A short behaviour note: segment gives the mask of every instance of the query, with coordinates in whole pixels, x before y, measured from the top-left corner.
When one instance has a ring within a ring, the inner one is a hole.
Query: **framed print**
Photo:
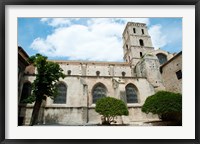
[[[10,0],[1,2],[1,41],[1,95],[0,106],[1,110],[0,139],[2,143],[125,143],[199,143],[199,115],[198,80],[198,66],[199,60],[198,56],[199,40],[199,0],[155,1],[138,0],[130,1],[85,1],[42,1]]]

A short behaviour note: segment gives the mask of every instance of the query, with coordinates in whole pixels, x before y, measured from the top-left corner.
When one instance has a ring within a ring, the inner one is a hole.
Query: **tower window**
[[[140,46],[144,46],[144,43],[142,39],[139,40]]]
[[[180,70],[176,72],[177,79],[182,79],[182,71]]]
[[[126,50],[128,50],[128,45],[126,43]]]
[[[134,27],[133,29],[133,33],[136,33],[136,29]]]
[[[140,57],[142,57],[142,52],[140,52]]]
[[[141,29],[142,33],[143,35],[144,33],[144,29]]]

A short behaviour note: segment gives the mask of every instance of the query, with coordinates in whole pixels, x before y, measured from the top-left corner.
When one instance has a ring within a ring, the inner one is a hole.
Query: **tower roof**
[[[128,22],[125,27],[124,31],[123,32],[123,36],[128,27],[129,26],[133,25],[139,27],[146,27],[146,23],[132,22]]]

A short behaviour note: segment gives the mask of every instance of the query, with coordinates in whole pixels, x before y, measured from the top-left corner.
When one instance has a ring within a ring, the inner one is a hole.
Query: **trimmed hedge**
[[[128,109],[125,103],[121,100],[111,97],[104,97],[97,100],[96,104],[95,111],[101,115],[102,115],[102,124],[108,125],[112,123],[110,122],[117,122],[114,120],[116,116],[128,115],[129,113]]]
[[[182,96],[180,93],[176,93],[164,91],[160,91],[155,94],[151,96],[148,97],[145,102],[143,106],[142,107],[142,112],[149,113],[158,114],[161,119],[164,120],[170,120],[181,121],[182,119]]]

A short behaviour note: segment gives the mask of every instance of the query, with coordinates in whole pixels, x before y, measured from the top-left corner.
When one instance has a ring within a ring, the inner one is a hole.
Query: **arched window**
[[[97,103],[96,102],[98,99],[106,96],[106,91],[107,91],[105,86],[101,83],[98,84],[94,86],[92,94],[93,98],[93,103]]]
[[[138,103],[137,92],[135,86],[132,84],[128,84],[125,89],[126,89],[126,93],[127,103]]]
[[[144,46],[144,43],[142,39],[139,40],[140,46]]]
[[[167,56],[164,54],[160,53],[156,55],[159,61],[159,62],[161,65],[165,63],[166,61],[167,63]]]
[[[58,83],[57,85],[56,83],[57,92],[58,90],[58,95],[55,97],[54,102],[56,104],[66,104],[67,90],[67,88],[65,84],[63,83]]]
[[[32,88],[31,87],[31,83],[29,82],[25,82],[27,83],[24,83],[22,91],[21,100],[20,98],[20,103],[27,103],[25,101],[31,94]]]

